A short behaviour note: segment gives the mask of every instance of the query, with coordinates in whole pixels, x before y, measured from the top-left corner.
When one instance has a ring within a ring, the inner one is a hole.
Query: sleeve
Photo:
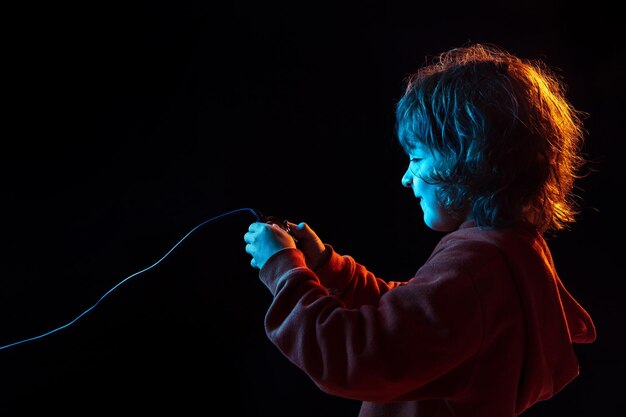
[[[422,267],[410,282],[393,288],[387,288],[348,257],[342,257],[333,252],[328,263],[316,273],[307,268],[302,253],[294,248],[280,252],[271,257],[260,272],[260,278],[275,296],[265,316],[265,329],[269,338],[289,360],[301,369],[325,392],[345,398],[376,402],[405,401],[429,396],[456,393],[465,379],[453,375],[461,369],[469,366],[470,359],[479,348],[482,335],[482,324],[479,305],[472,280],[445,264],[431,263]],[[369,288],[370,298],[378,291],[379,297],[376,303],[354,303],[359,307],[349,307],[342,297],[331,295],[326,286],[337,289],[341,294],[356,292],[356,288]]]
[[[322,265],[315,269],[315,273],[322,285],[328,290],[329,294],[337,297],[342,300],[347,307],[357,307],[363,305],[377,305],[380,296],[392,288],[402,284],[398,282],[387,282],[384,280],[376,277],[363,266],[355,261],[352,257],[345,255],[339,255],[331,245],[326,244],[326,260]]]

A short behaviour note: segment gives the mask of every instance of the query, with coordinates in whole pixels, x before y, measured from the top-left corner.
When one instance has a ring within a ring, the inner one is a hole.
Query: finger
[[[255,236],[253,233],[247,232],[249,233],[244,234],[244,241],[247,243],[254,243],[255,241]]]
[[[268,225],[276,232],[280,234],[288,234],[288,233],[284,228],[283,226],[275,223],[272,223]]]
[[[301,238],[312,235],[312,230],[308,225],[307,223],[303,222],[301,222],[291,229],[294,236]]]
[[[250,225],[248,229],[251,232],[255,232],[259,230],[259,225],[263,224],[265,223],[255,222],[251,224]]]

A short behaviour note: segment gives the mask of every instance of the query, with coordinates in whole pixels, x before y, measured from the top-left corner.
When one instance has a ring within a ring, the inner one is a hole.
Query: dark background
[[[202,222],[233,210],[252,208],[297,222],[306,220],[326,242],[353,256],[382,278],[398,280],[410,277],[441,236],[423,226],[419,205],[399,183],[406,161],[393,136],[393,105],[401,93],[402,79],[435,53],[472,41],[495,43],[522,57],[543,59],[562,74],[573,106],[587,113],[587,150],[594,173],[579,183],[586,204],[575,227],[549,241],[563,281],[593,316],[599,333],[597,343],[577,346],[582,375],[551,400],[528,410],[526,417],[561,415],[611,417],[623,412],[623,268],[618,268],[624,229],[618,195],[623,191],[624,117],[624,50],[619,12],[594,1],[577,8],[568,2],[434,3],[371,1],[345,2],[272,2],[232,1],[226,5],[195,1],[158,1],[58,3],[9,9],[4,17],[11,23],[3,42],[4,126],[1,172],[2,218],[0,346],[40,335],[71,322],[123,279],[132,276],[76,322],[48,336],[0,350],[0,413],[7,417],[52,411],[74,416],[127,412],[252,416],[356,416],[359,403],[324,395],[265,338],[262,319],[271,299],[244,251],[243,235],[254,218],[250,211],[238,211],[187,233]],[[162,257],[185,236],[184,240],[161,262]]]

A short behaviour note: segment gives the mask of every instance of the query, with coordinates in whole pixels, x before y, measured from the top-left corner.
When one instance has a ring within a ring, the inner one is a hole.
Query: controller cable
[[[263,215],[258,211],[252,208],[239,208],[213,217],[206,220],[194,227],[182,238],[163,256],[153,264],[145,268],[130,275],[122,280],[110,289],[91,306],[84,311],[71,321],[54,329],[39,335],[21,340],[8,344],[0,346],[0,350],[4,349],[30,341],[42,338],[65,328],[71,325],[97,306],[102,300],[128,280],[153,268],[157,265],[173,252],[175,248],[181,244],[184,240],[201,227],[209,223],[238,212],[247,211],[251,212],[259,222],[270,222],[278,221],[276,217],[271,216],[267,217]]]

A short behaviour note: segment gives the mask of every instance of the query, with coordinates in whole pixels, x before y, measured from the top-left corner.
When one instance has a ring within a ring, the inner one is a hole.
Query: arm
[[[298,249],[303,256],[305,266],[315,271],[320,283],[327,289],[329,293],[339,298],[349,307],[355,307],[368,304],[376,305],[380,296],[398,283],[387,284],[384,280],[377,278],[364,267],[354,261],[351,257],[338,255],[331,246],[323,243],[312,229],[305,223],[295,224],[289,223],[290,233],[277,226],[259,222],[255,222],[250,227],[244,238],[247,244],[246,251],[252,255],[251,265],[261,270],[269,258],[286,249]]]
[[[384,293],[376,304],[363,305],[358,308],[348,308],[342,300],[329,294],[317,275],[308,267],[301,250],[287,249],[270,258],[260,272],[260,277],[275,297],[266,315],[265,324],[267,335],[289,360],[306,372],[319,387],[326,392],[343,397],[375,402],[396,401],[430,395],[442,395],[441,390],[457,390],[465,379],[451,377],[456,372],[470,366],[470,358],[478,349],[482,335],[480,309],[471,280],[443,264],[424,267],[412,282]],[[335,254],[339,269],[356,271],[361,268],[345,258]],[[359,280],[364,288],[377,286],[377,281],[365,273]],[[335,264],[331,256],[328,267],[334,271]],[[455,383],[440,384],[446,377]]]
[[[362,265],[356,262],[352,257],[345,255],[340,255],[335,251],[331,245],[325,244],[327,256],[327,260],[314,271],[321,284],[327,289],[330,294],[339,298],[344,302],[347,307],[354,308],[365,305],[378,305],[380,297],[391,289],[401,284],[397,282],[388,282],[375,276]]]
[[[351,256],[341,256],[335,252],[332,246],[324,243],[307,223],[294,224],[290,223],[292,233],[298,240],[297,246],[304,255],[307,266],[315,272],[321,283],[331,294],[339,298],[349,307],[355,307],[368,304],[376,305],[380,296],[399,283],[387,283],[384,279],[377,278],[364,267],[355,262]]]

